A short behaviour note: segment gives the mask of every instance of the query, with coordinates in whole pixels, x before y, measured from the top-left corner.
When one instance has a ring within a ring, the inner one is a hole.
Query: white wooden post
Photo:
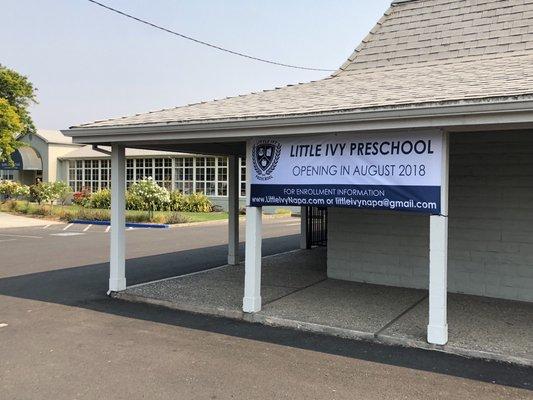
[[[234,155],[228,157],[229,166],[228,185],[228,232],[228,265],[236,265],[239,261],[238,253],[239,249],[239,194],[240,190],[239,185],[239,178],[238,157]]]
[[[261,265],[262,223],[262,211],[261,207],[250,207],[248,206],[246,210],[246,233],[245,256],[245,283],[243,303],[243,312],[257,312],[261,310]]]
[[[303,249],[307,249],[307,236],[308,232],[307,219],[307,207],[302,205],[300,215],[301,215],[300,230],[301,228],[300,237],[300,248]]]
[[[429,343],[443,345],[447,343],[448,339],[447,310],[447,272],[448,250],[448,194],[449,160],[449,139],[447,133],[443,133],[441,193],[441,215],[430,215],[429,284],[429,323],[427,329],[427,339]]]
[[[246,231],[245,254],[245,276],[243,306],[243,311],[248,313],[261,311],[261,257],[262,235],[262,207],[250,207],[251,193],[251,180],[253,171],[252,152],[251,143],[247,142],[246,175]]]
[[[112,145],[111,164],[111,211],[110,250],[110,266],[109,293],[123,290],[126,288],[125,267],[125,148],[121,145]]]

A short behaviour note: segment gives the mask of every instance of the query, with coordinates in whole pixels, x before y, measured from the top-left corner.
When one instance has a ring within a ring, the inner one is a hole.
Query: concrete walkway
[[[160,305],[181,310],[222,316],[357,339],[377,340],[381,342],[432,349],[466,356],[500,360],[533,366],[533,304],[454,294],[449,295],[448,308],[449,342],[446,346],[431,346],[425,340],[428,310],[427,291],[333,280],[326,277],[326,254],[324,248],[308,251],[297,251],[264,258],[262,274],[262,311],[255,314],[245,314],[241,312],[244,276],[244,266],[226,266],[196,274],[149,283],[131,287],[115,296],[123,299]]]
[[[38,226],[42,226],[61,223],[60,222],[28,217],[13,215],[8,213],[0,212],[0,229],[7,228],[16,228]]]

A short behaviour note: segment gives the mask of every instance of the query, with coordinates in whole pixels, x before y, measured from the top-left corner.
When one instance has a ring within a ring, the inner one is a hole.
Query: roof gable
[[[429,64],[441,62],[460,62],[465,59],[489,56],[490,58],[511,56],[533,51],[533,0],[414,0],[394,3],[337,73],[349,72],[355,70],[425,63]]]

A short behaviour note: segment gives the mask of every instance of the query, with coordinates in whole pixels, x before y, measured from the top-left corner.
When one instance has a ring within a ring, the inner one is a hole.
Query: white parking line
[[[110,230],[111,226],[110,225],[108,226],[107,227],[105,231],[107,234]]]
[[[64,231],[70,228],[73,224],[74,223],[71,223],[69,224],[63,228],[63,232]]]
[[[0,323],[0,328],[6,327],[9,325],[6,323]]]
[[[9,238],[11,239],[0,239],[0,242],[5,242],[14,241],[17,239],[13,238]]]
[[[83,233],[84,232],[88,230],[92,227],[92,224],[89,224],[88,226],[83,229]]]
[[[42,239],[42,237],[36,236],[24,235],[10,234],[6,234],[0,233],[0,236],[14,237],[17,238],[29,238]]]
[[[61,236],[63,237],[68,236],[72,236],[85,235],[84,233],[78,232],[66,232],[62,233],[50,234],[50,236]]]
[[[42,227],[44,228],[41,229],[46,229],[50,227],[52,224],[48,224]]]

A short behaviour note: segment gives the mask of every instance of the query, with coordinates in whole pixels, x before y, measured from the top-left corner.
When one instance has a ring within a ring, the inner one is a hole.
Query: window
[[[194,158],[190,157],[183,158],[175,158],[175,189],[180,191],[185,194],[190,194],[194,192]]]
[[[126,188],[129,188],[134,182],[134,161],[136,160],[131,159],[127,159],[126,162]]]
[[[159,158],[154,160],[155,170],[154,168],[155,175],[155,179],[156,183],[165,188],[171,191],[172,185],[172,159],[168,158]]]
[[[196,185],[195,191],[204,193],[205,195],[212,196],[216,195],[216,157],[198,157],[196,161],[195,177]]]
[[[14,179],[14,171],[12,170],[0,170],[0,180],[8,180],[13,181]]]
[[[226,158],[219,157],[217,160],[217,196],[228,196],[228,159]]]
[[[110,160],[70,160],[68,166],[68,183],[71,188],[76,191],[80,191],[85,188],[94,192],[110,186]]]
[[[100,163],[100,187],[101,189],[108,188],[110,185],[110,160],[101,160]]]

